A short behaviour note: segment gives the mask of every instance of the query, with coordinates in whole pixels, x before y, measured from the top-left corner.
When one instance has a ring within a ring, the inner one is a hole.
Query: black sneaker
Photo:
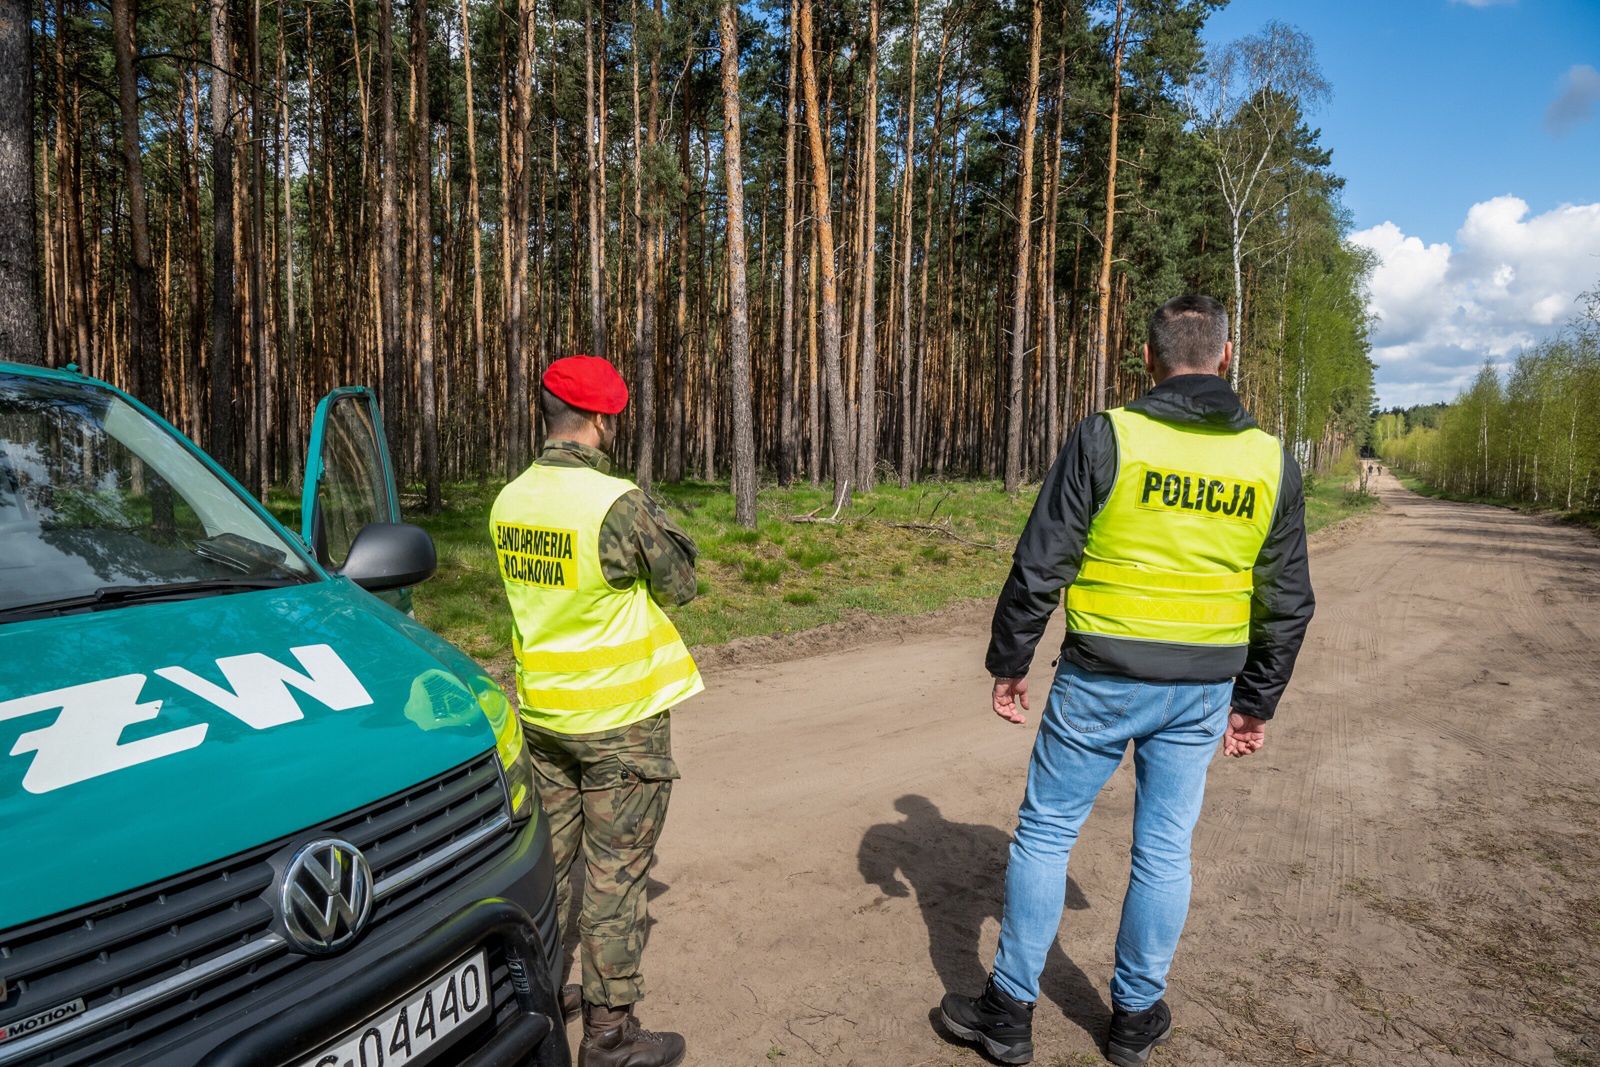
[[[1026,1064],[1032,1060],[1031,1022],[1035,1004],[1017,1000],[997,988],[991,975],[981,996],[971,997],[952,993],[946,994],[941,1003],[940,1012],[943,1024],[957,1038],[979,1045],[990,1056],[1003,1064]]]
[[[1169,1040],[1172,1030],[1171,1012],[1162,999],[1144,1011],[1133,1013],[1114,1007],[1105,1058],[1120,1067],[1140,1067],[1147,1062],[1154,1047]]]

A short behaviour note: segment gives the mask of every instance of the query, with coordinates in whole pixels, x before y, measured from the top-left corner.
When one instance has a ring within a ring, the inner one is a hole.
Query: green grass
[[[1566,510],[1498,497],[1457,493],[1438,488],[1409,473],[1395,470],[1396,476],[1406,488],[1423,496],[1460,502],[1483,504],[1506,508],[1528,514],[1534,514],[1552,517],[1561,522],[1584,527],[1600,533],[1600,511]]]
[[[758,526],[752,530],[736,525],[726,484],[687,482],[656,487],[656,496],[700,546],[698,600],[671,613],[690,646],[716,645],[739,637],[797,632],[840,620],[853,611],[897,615],[931,612],[963,598],[994,596],[1008,571],[1010,551],[1033,503],[1034,487],[1010,498],[996,482],[936,482],[903,489],[890,485],[861,496],[833,523],[792,521],[800,517],[826,518],[833,511],[828,487],[764,488],[758,498]],[[415,593],[416,617],[476,658],[497,669],[509,666],[510,620],[487,532],[489,510],[499,486],[462,483],[445,486],[443,511],[433,517],[420,513],[420,493],[406,497],[406,517],[428,529],[438,548],[439,571]],[[299,499],[275,491],[268,505],[292,530],[299,527]],[[892,527],[893,522],[935,525],[990,548],[963,543],[937,531]]]
[[[1375,496],[1350,488],[1350,478],[1339,474],[1331,474],[1319,477],[1307,476],[1305,480],[1306,519],[1308,533],[1313,533],[1322,528],[1374,507],[1378,501]]]
[[[741,637],[799,632],[846,618],[846,614],[906,615],[927,613],[964,599],[994,597],[1007,574],[1012,547],[1030,511],[1037,486],[1009,497],[997,482],[928,482],[903,489],[890,485],[861,496],[834,522],[796,522],[801,517],[825,518],[833,511],[828,487],[763,488],[758,498],[758,527],[748,530],[733,522],[733,503],[725,484],[694,482],[657,486],[656,495],[701,548],[697,601],[670,612],[690,646],[716,645]],[[476,658],[502,673],[509,665],[510,619],[487,532],[489,510],[499,486],[462,483],[445,486],[443,511],[433,517],[420,513],[420,493],[406,496],[406,517],[428,529],[438,548],[439,570],[414,596],[417,618]],[[1372,498],[1348,492],[1339,478],[1308,482],[1308,524],[1313,530],[1372,504]],[[268,505],[292,529],[298,529],[298,499],[274,492]],[[892,523],[922,524],[948,530],[909,528]]]

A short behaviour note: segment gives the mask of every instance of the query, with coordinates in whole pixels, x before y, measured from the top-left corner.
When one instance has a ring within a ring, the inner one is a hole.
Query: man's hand
[[[992,704],[995,714],[1007,721],[1019,725],[1025,723],[1025,718],[1018,709],[1018,704],[1024,710],[1031,710],[1027,696],[1028,688],[1026,676],[1018,678],[996,678],[994,682]]]
[[[1244,757],[1260,750],[1264,745],[1266,720],[1261,719],[1235,712],[1230,712],[1228,725],[1223,736],[1223,747],[1225,754],[1231,757]],[[998,682],[997,684],[996,710],[998,711]]]

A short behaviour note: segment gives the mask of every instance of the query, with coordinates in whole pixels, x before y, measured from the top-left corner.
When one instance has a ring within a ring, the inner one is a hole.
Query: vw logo
[[[356,846],[339,839],[320,839],[302,847],[291,857],[282,877],[278,908],[289,944],[300,951],[312,955],[328,955],[345,947],[359,935],[370,916],[373,902],[373,877],[367,861]]]

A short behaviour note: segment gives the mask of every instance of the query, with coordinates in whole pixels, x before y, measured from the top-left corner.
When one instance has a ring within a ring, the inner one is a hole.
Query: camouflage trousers
[[[669,711],[617,731],[601,735],[564,735],[528,728],[526,734],[541,802],[549,826],[556,869],[558,918],[564,929],[570,912],[572,867],[581,852],[585,877],[578,926],[584,1001],[619,1008],[644,998],[641,962],[647,927],[646,879],[678,770],[671,755]]]

